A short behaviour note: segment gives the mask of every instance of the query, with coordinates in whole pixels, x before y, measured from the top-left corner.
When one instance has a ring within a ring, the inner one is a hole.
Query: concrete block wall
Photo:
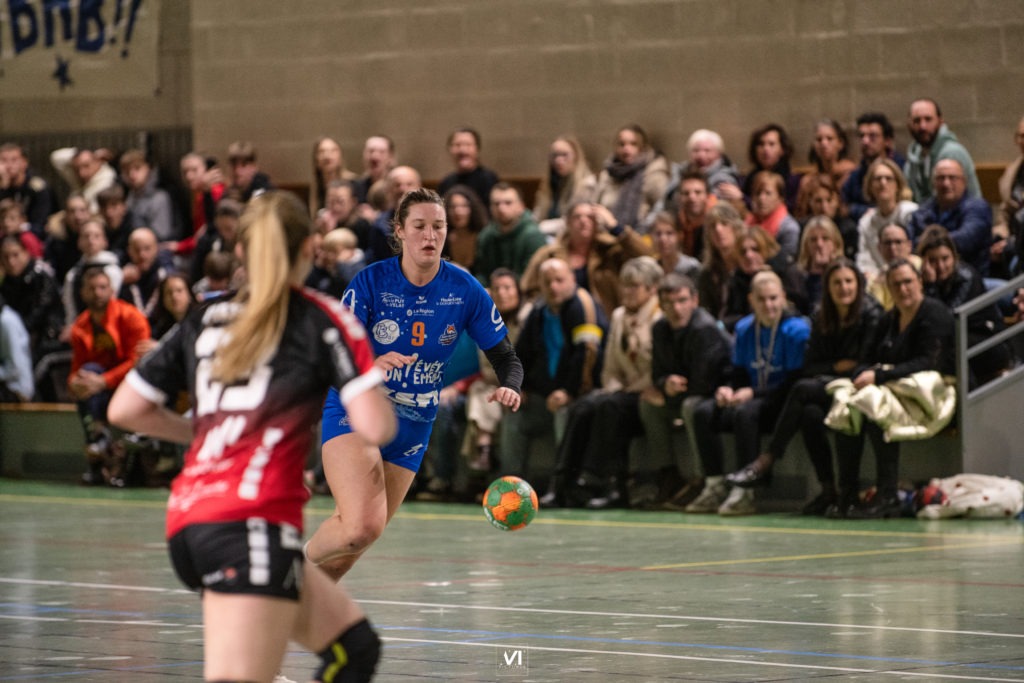
[[[443,141],[452,127],[469,123],[484,135],[484,162],[507,176],[542,175],[548,142],[562,131],[578,134],[595,169],[609,152],[615,128],[630,121],[642,124],[671,159],[683,158],[685,138],[697,127],[712,127],[724,135],[728,153],[744,168],[748,131],[769,120],[784,124],[796,140],[798,164],[805,164],[814,121],[827,115],[849,126],[863,110],[884,110],[897,125],[899,146],[906,146],[905,115],[910,99],[923,93],[938,99],[951,126],[981,163],[1007,162],[1017,154],[1011,136],[1024,107],[1024,3],[984,0],[967,3],[935,0],[571,0],[436,0],[426,4],[412,0],[306,0],[292,4],[271,0],[228,0],[191,3],[193,118],[196,146],[220,155],[232,139],[249,138],[259,145],[263,165],[281,182],[308,182],[311,176],[310,149],[318,134],[332,134],[341,140],[349,167],[359,169],[362,140],[377,130],[395,137],[400,159],[419,168],[426,178],[438,178],[449,170]]]

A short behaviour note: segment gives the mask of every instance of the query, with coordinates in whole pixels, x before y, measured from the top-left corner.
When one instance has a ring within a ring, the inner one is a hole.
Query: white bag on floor
[[[976,474],[962,474],[951,477],[931,479],[929,486],[941,490],[944,495],[943,503],[926,505],[918,511],[917,517],[923,519],[939,519],[955,517],[978,518],[1011,518],[1019,514],[1024,508],[1024,483],[1010,478]]]

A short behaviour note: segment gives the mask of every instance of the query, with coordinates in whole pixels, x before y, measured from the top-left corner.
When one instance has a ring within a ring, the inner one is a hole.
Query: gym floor
[[[843,522],[776,514],[727,519],[668,512],[543,510],[528,529],[504,534],[489,525],[476,505],[406,503],[380,540],[344,579],[386,641],[377,681],[1024,681],[1024,524],[1020,520]],[[202,679],[202,630],[198,597],[180,587],[170,568],[162,538],[164,491],[91,489],[68,485],[0,479],[0,681],[162,681]],[[307,681],[316,657],[292,646],[282,671],[295,681]],[[330,510],[330,499],[318,496],[308,505],[307,527],[317,524]]]

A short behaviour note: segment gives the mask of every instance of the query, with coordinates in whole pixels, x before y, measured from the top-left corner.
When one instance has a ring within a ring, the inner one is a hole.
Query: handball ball
[[[512,531],[524,528],[534,519],[538,508],[538,497],[531,485],[521,478],[514,476],[503,476],[491,483],[484,495],[482,503],[485,515],[492,525],[504,531]]]

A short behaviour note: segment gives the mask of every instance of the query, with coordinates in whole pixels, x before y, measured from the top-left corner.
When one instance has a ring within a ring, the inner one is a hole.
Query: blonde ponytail
[[[228,339],[216,350],[212,378],[225,383],[235,382],[249,375],[257,363],[262,362],[273,353],[280,341],[287,320],[291,278],[297,263],[302,242],[311,234],[312,227],[307,213],[298,198],[288,192],[268,192],[252,200],[241,218],[239,240],[244,247],[247,281],[233,300],[242,305],[240,313],[227,327]]]

